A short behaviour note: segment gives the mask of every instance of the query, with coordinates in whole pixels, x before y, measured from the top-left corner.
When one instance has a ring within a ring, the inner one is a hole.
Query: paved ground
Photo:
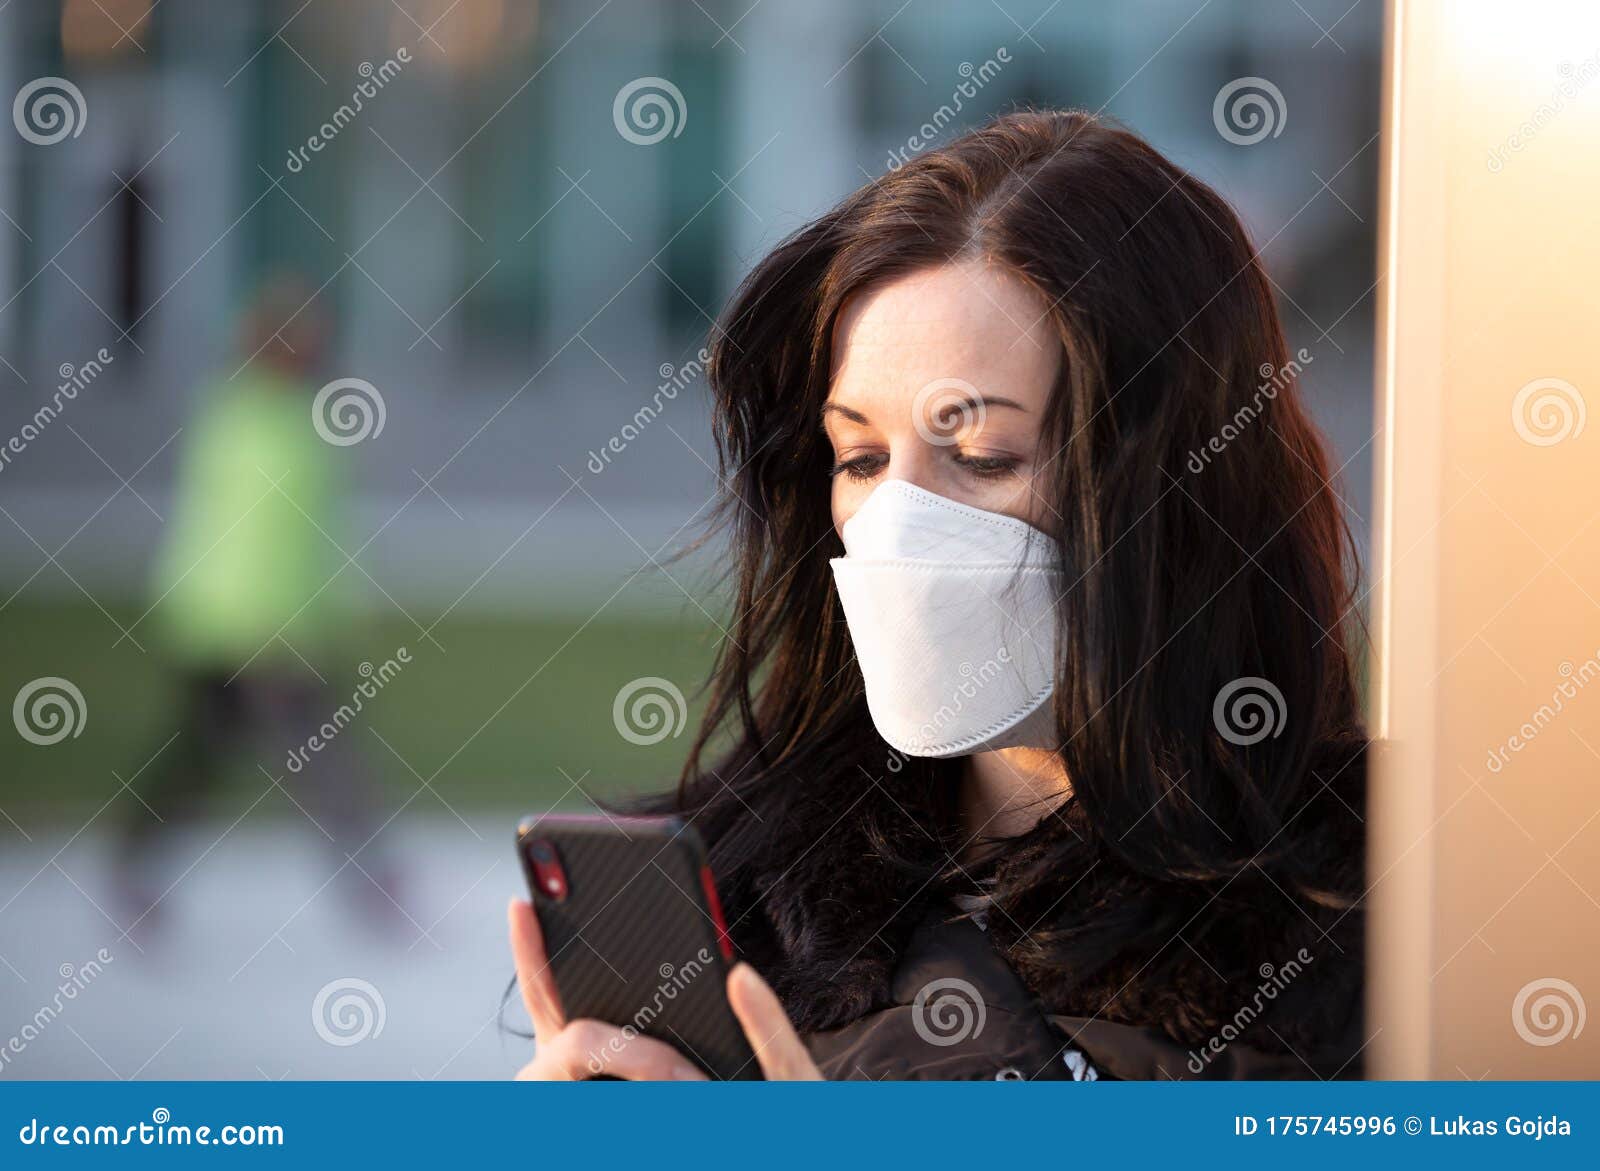
[[[174,885],[154,916],[126,937],[122,931],[136,915],[115,897],[104,838],[88,830],[69,843],[71,825],[20,846],[13,832],[0,853],[0,1078],[394,1078],[501,1078],[526,1059],[527,1043],[501,1030],[498,1007],[512,969],[504,938],[504,901],[522,888],[512,848],[513,815],[468,814],[469,825],[450,816],[418,815],[396,821],[382,836],[409,868],[399,892],[402,916],[353,865],[343,867],[293,824],[268,821],[202,826],[172,844]],[[102,947],[111,958],[96,972],[90,965]],[[521,1029],[519,1005],[504,1020]]]

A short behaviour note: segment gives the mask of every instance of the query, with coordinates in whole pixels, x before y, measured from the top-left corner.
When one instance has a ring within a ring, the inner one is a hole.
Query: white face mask
[[[864,681],[872,721],[885,742],[910,757],[951,757],[1002,747],[1055,747],[1055,730],[1048,700],[1054,688],[1055,601],[1059,591],[1056,544],[1049,536],[1015,518],[957,503],[896,479],[880,484],[841,529],[847,556],[830,561]]]

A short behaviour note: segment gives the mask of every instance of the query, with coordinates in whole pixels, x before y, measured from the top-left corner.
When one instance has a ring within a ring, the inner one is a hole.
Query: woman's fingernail
[[[673,1066],[673,1079],[683,1081],[697,1081],[704,1080],[704,1076],[694,1067],[685,1063]]]

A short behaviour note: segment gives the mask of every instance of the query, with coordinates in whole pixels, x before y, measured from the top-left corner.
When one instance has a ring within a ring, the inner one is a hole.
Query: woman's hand
[[[535,913],[527,901],[513,899],[508,908],[510,939],[521,993],[533,1025],[536,1046],[534,1058],[517,1074],[519,1080],[580,1080],[604,1074],[629,1080],[708,1080],[700,1070],[669,1045],[649,1037],[626,1033],[619,1027],[592,1020],[565,1020]],[[726,990],[731,1004],[767,1080],[818,1080],[821,1076],[774,993],[753,969],[741,962],[730,972]]]
[[[739,1021],[766,1079],[770,1081],[803,1080],[822,1080],[822,1076],[789,1020],[781,1003],[764,979],[748,963],[737,963],[728,976],[727,988],[730,1005]]]

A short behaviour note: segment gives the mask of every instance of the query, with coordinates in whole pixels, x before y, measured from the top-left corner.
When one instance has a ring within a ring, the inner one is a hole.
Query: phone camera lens
[[[557,903],[565,901],[568,893],[567,878],[554,845],[548,839],[538,839],[529,844],[529,856],[531,863],[531,883],[536,892]]]

